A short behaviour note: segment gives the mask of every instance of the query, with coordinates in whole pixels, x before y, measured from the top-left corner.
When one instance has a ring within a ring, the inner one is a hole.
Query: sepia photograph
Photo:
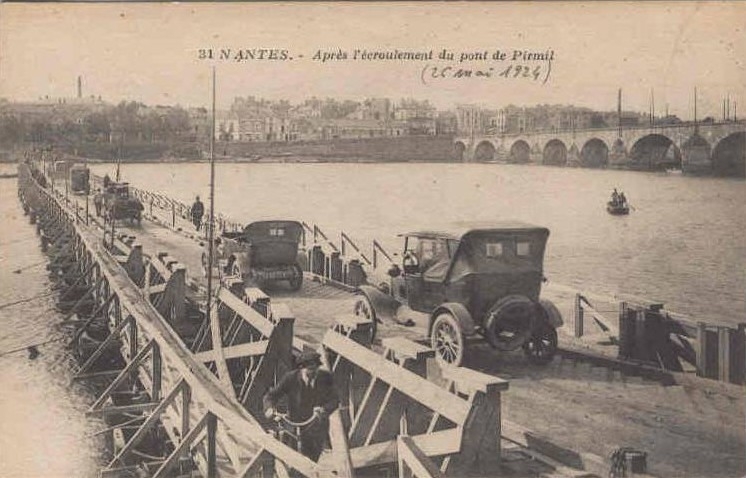
[[[746,478],[746,118],[746,2],[648,2],[236,2],[0,2],[0,430],[0,476],[9,478],[592,477]]]

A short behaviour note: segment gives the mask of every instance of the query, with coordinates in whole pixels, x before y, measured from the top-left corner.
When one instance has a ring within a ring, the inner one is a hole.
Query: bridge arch
[[[474,160],[478,162],[482,162],[491,161],[495,159],[496,147],[489,141],[486,140],[482,141],[476,146],[474,154]]]
[[[591,138],[583,144],[580,154],[580,158],[581,166],[592,168],[604,168],[608,166],[609,154],[609,149],[604,141],[598,138]]]
[[[454,155],[456,160],[462,162],[464,161],[465,157],[466,146],[464,142],[458,141],[457,140],[454,144]]]
[[[632,147],[629,154],[631,162],[637,167],[641,169],[652,170],[681,169],[681,152],[674,142],[668,137],[659,133],[654,133],[642,137],[635,142]]]
[[[509,160],[510,163],[526,163],[530,162],[531,147],[529,145],[525,140],[518,140],[513,143],[510,149]]]
[[[718,142],[712,152],[712,169],[713,175],[727,177],[737,177],[742,178],[746,177],[746,132],[737,132],[729,135]]]
[[[543,151],[543,155],[542,164],[547,165],[555,165],[564,166],[567,162],[567,153],[568,151],[566,145],[560,139],[552,139],[545,144]]]

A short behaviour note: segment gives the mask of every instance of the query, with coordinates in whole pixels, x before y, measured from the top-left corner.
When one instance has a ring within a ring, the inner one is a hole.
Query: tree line
[[[56,104],[39,107],[35,111],[23,110],[8,102],[0,102],[0,145],[11,146],[30,142],[37,143],[70,144],[87,143],[148,143],[178,141],[197,141],[204,138],[197,138],[199,130],[193,125],[188,112],[180,106],[148,107],[142,103],[121,101],[118,105],[98,104],[85,105],[77,104]]]

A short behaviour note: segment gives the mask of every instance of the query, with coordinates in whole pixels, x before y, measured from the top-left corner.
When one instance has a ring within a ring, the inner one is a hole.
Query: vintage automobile
[[[127,219],[133,222],[141,223],[142,213],[144,208],[141,202],[136,198],[130,196],[128,183],[121,183],[111,182],[106,188],[103,195],[103,208],[104,218],[106,222]]]
[[[377,322],[390,319],[402,325],[418,325],[426,329],[430,343],[439,361],[455,365],[462,364],[467,340],[483,337],[498,351],[510,351],[521,348],[532,362],[542,364],[551,361],[557,349],[557,327],[562,325],[561,314],[552,303],[539,297],[543,277],[543,258],[549,229],[516,222],[461,226],[445,231],[424,231],[405,234],[401,267],[394,263],[388,271],[389,281],[376,281],[358,288],[354,309],[355,315],[367,317],[372,322],[374,335]]]
[[[83,194],[87,195],[90,194],[90,171],[88,167],[84,165],[73,165],[69,170],[69,178],[71,191],[76,194]]]
[[[48,167],[47,174],[52,180],[59,180],[63,181],[68,177],[69,171],[73,164],[72,162],[65,160],[56,160],[49,163]]]
[[[301,288],[303,279],[303,270],[300,264],[305,256],[298,249],[304,233],[302,224],[296,221],[286,220],[266,220],[249,223],[242,231],[232,232],[224,232],[215,241],[213,263],[219,264],[222,273],[240,277],[246,284],[261,287],[274,282],[287,281],[294,292]],[[202,265],[206,272],[208,268],[208,251],[202,253]]]

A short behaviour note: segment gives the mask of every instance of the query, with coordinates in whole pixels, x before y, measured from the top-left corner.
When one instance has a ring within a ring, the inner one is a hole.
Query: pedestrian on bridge
[[[93,200],[96,212],[96,216],[99,217],[101,216],[102,207],[103,207],[104,198],[100,188],[97,188],[96,193],[94,196]]]
[[[333,378],[330,372],[319,369],[321,363],[319,354],[313,351],[307,351],[302,353],[297,361],[297,370],[291,371],[284,375],[276,387],[270,389],[264,397],[265,416],[272,419],[275,415],[278,402],[283,398],[287,398],[289,419],[293,422],[299,423],[308,421],[312,417],[317,418],[300,431],[300,451],[312,460],[317,461],[328,440],[329,426],[328,416],[338,408],[339,400],[333,382]]]
[[[201,230],[202,219],[204,212],[204,206],[200,199],[197,195],[194,203],[191,208],[191,213],[192,221],[197,231]]]

